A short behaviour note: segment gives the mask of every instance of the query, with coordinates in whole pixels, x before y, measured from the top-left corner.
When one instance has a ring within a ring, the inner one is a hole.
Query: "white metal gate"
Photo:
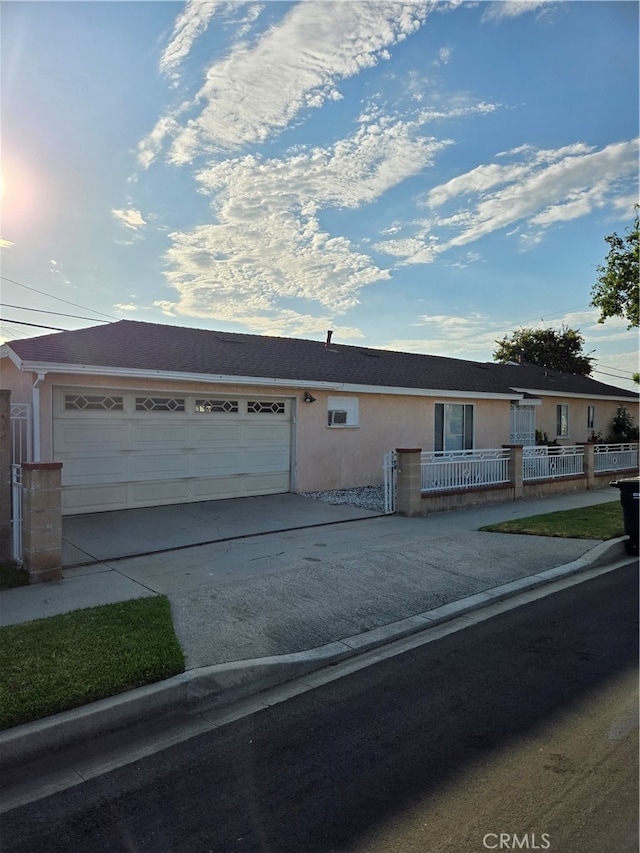
[[[520,405],[511,403],[510,412],[510,443],[528,446],[533,446],[536,442],[535,433],[536,425],[536,407],[533,405]]]
[[[11,521],[12,541],[12,559],[18,563],[23,563],[22,538],[22,469],[20,464],[11,464],[12,482],[12,510]]]
[[[31,428],[30,405],[14,403],[10,407],[12,462],[11,468],[12,492],[11,526],[12,530],[12,557],[16,562],[22,563],[23,552],[22,545],[22,474],[21,463],[31,461]]]
[[[396,512],[396,481],[397,455],[395,451],[389,451],[384,456],[383,468],[384,482],[384,510],[387,515]]]

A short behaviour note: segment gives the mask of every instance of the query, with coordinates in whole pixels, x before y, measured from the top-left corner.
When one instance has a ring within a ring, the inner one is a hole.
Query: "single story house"
[[[638,423],[638,395],[588,378],[529,365],[481,363],[452,358],[341,345],[328,338],[325,342],[213,331],[125,320],[105,325],[8,342],[0,347],[1,387],[11,391],[11,404],[29,404],[31,460],[62,462],[63,512],[69,514],[264,494],[344,488],[382,483],[383,453],[401,446],[446,451],[535,443],[536,428],[564,445],[587,441],[595,430],[607,434],[617,408],[624,405]]]

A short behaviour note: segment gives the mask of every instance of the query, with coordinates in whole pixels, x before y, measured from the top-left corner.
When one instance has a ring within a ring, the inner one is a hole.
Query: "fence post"
[[[5,561],[10,560],[12,555],[11,539],[11,468],[12,458],[10,390],[0,389],[0,560]]]
[[[23,481],[23,567],[29,571],[30,583],[61,579],[62,548],[61,473],[62,463],[54,462],[46,463],[36,462],[34,463],[22,463]]]
[[[583,446],[583,471],[586,477],[587,483],[587,489],[591,490],[596,488],[595,473],[595,451],[593,442],[577,442],[578,446]]]
[[[412,517],[420,515],[422,511],[421,496],[421,448],[399,448],[396,450],[397,456],[397,513],[403,516]]]
[[[507,444],[502,446],[510,451],[509,458],[509,482],[514,490],[514,500],[519,500],[523,498],[524,491],[523,488],[523,445]]]

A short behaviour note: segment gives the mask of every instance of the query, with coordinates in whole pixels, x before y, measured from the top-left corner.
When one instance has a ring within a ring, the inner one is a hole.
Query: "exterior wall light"
[[[316,401],[316,399],[310,392],[306,391],[303,397],[303,401],[306,403],[312,403]]]

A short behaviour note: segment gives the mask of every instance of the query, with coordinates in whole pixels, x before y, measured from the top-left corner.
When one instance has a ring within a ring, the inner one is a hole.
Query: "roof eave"
[[[452,399],[484,399],[511,400],[523,397],[514,391],[490,392],[391,386],[319,381],[305,378],[295,379],[218,374],[202,374],[171,371],[125,368],[91,365],[84,365],[39,361],[17,361],[17,366],[22,370],[28,372],[103,376],[127,379],[161,379],[173,382],[201,382],[223,384],[242,384],[266,387],[300,388],[302,387],[347,393],[388,394],[407,396],[425,396]]]
[[[618,389],[622,394],[613,394],[578,392],[570,392],[559,389],[549,390],[543,390],[526,387],[528,388],[514,388],[514,390],[525,393],[531,393],[537,396],[571,398],[602,400],[618,401],[623,398],[630,399],[627,395],[631,395],[637,399],[640,399],[638,394],[634,395],[634,392],[623,389]]]

